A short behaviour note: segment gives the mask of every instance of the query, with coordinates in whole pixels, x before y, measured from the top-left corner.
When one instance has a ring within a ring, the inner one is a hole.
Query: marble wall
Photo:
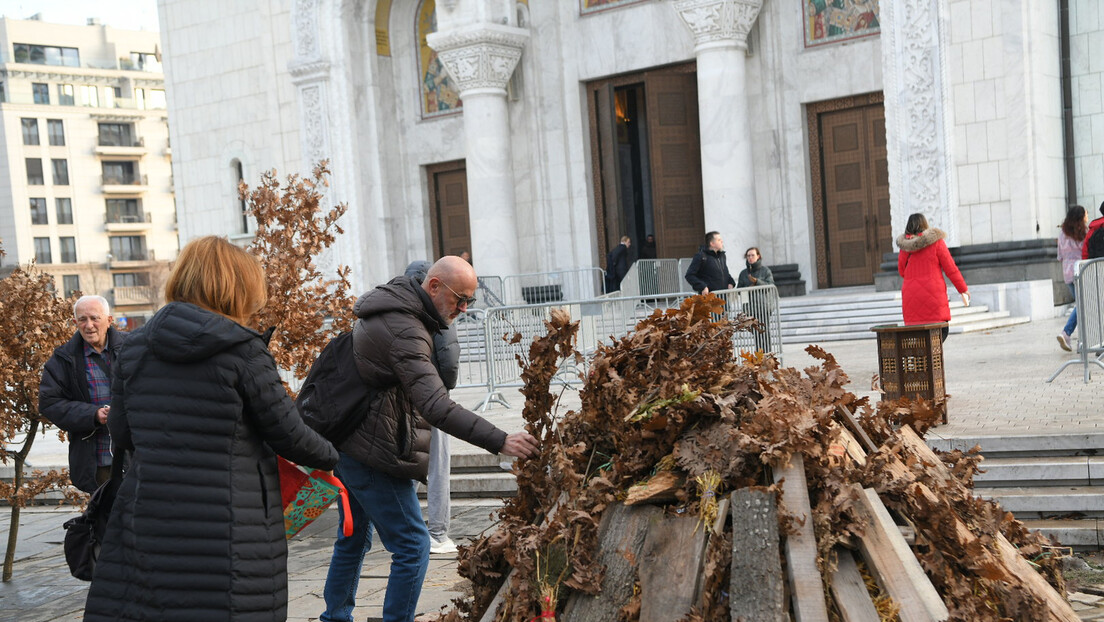
[[[1077,202],[1084,206],[1093,218],[1101,217],[1099,209],[1104,201],[1104,6],[1097,0],[1070,0],[1071,64],[1074,148],[1077,183]]]

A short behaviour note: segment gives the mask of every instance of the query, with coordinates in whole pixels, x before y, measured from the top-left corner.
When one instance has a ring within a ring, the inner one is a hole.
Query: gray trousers
[[[441,541],[448,537],[450,518],[450,464],[449,435],[436,428],[432,428],[429,459],[427,490],[428,520],[428,528],[430,535],[434,540]]]

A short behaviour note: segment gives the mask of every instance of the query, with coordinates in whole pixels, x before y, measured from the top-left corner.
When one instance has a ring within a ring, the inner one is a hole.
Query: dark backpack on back
[[[1102,226],[1097,228],[1089,239],[1087,245],[1087,253],[1089,259],[1104,258],[1104,226]]]
[[[306,424],[336,446],[348,439],[366,417],[376,391],[362,380],[357,370],[353,352],[352,332],[340,333],[328,343],[312,366],[296,399],[296,404]]]

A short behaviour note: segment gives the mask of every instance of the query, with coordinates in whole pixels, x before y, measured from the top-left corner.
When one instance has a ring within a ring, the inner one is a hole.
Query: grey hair
[[[73,314],[75,318],[77,315],[77,308],[81,303],[89,301],[95,301],[99,302],[106,316],[111,316],[110,306],[107,300],[103,296],[95,295],[83,295],[73,304]]]

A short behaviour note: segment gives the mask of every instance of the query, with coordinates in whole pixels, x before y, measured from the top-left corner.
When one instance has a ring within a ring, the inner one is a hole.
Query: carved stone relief
[[[746,48],[747,36],[757,18],[762,7],[763,0],[675,0],[673,4],[681,19],[693,35],[697,46],[718,43],[728,43],[735,42],[739,47]]]
[[[431,33],[426,40],[435,51],[451,77],[455,80],[461,96],[467,91],[484,88],[505,90],[505,86],[518,62],[524,45],[528,38],[528,32],[523,29],[493,24],[480,24],[476,26],[445,32]]]

